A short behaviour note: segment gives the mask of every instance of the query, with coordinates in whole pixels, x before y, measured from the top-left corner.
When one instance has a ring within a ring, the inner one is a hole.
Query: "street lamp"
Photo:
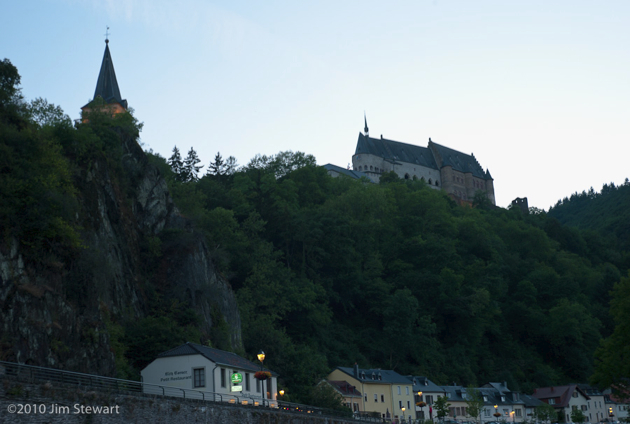
[[[514,423],[515,417],[515,412],[513,409],[510,413],[510,415],[512,418],[513,423]]]
[[[405,407],[402,407],[401,409],[403,414],[403,418],[402,422],[405,422],[405,413],[404,415],[405,411]]]
[[[422,420],[424,420],[423,408],[426,404],[422,399],[422,391],[418,391],[420,392],[417,392],[419,399],[419,400],[417,404],[420,408],[421,409],[421,413],[420,415]]]
[[[495,413],[493,414],[496,418],[497,424],[498,422],[498,418],[499,418],[501,414],[499,413],[498,412],[498,405],[494,405]]]
[[[263,362],[265,358],[265,353],[261,349],[257,355],[257,357],[261,364],[261,373],[263,370]],[[261,388],[261,395],[263,400],[262,403],[264,407],[265,392],[264,389],[264,380],[260,380]]]

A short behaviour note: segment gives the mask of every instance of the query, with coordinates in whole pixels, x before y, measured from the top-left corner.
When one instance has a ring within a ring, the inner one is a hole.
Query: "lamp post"
[[[424,404],[423,400],[422,399],[422,391],[420,391],[418,392],[419,400],[418,405],[420,406],[421,412],[421,419],[424,420],[423,408]]]
[[[257,357],[261,364],[261,373],[263,370],[263,362],[265,358],[265,353],[261,349],[257,355]],[[262,402],[263,407],[264,405],[265,394],[264,387],[264,380],[260,380],[261,388],[261,393],[263,401]]]
[[[495,411],[494,415],[496,418],[497,423],[498,423],[498,419],[501,414],[499,413],[498,412],[498,405],[495,404],[494,407]]]
[[[403,415],[403,417],[402,422],[405,422],[405,407],[403,407],[401,408]]]
[[[510,414],[512,418],[513,423],[514,423],[515,417],[515,412],[513,409],[510,413]]]

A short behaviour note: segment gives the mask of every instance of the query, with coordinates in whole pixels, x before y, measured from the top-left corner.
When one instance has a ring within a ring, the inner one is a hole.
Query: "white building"
[[[157,358],[141,371],[144,392],[146,393],[229,402],[277,407],[277,373],[270,372],[272,378],[262,381],[255,378],[255,373],[261,370],[261,366],[231,352],[224,351],[189,342],[183,345],[159,354]]]

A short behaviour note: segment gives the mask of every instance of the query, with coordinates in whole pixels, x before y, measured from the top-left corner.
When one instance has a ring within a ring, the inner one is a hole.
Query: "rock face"
[[[70,257],[50,252],[50,256],[32,264],[21,255],[18,239],[0,242],[0,359],[104,375],[115,375],[114,350],[111,341],[111,323],[123,320],[140,320],[148,314],[150,292],[158,291],[161,296],[172,296],[195,311],[201,318],[201,331],[204,341],[209,339],[218,318],[227,329],[228,344],[234,349],[241,349],[241,324],[235,296],[228,282],[216,272],[204,238],[186,218],[182,217],[171,198],[165,181],[156,167],[150,163],[135,139],[120,133],[124,153],[120,162],[113,163],[103,158],[80,167],[75,183],[78,189],[79,212],[76,217],[84,248]],[[164,234],[169,234],[168,243],[162,243]]]

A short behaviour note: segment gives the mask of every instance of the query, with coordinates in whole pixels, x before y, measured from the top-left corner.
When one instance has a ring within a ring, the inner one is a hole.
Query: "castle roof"
[[[464,173],[472,173],[473,176],[483,179],[491,179],[489,172],[485,172],[473,155],[469,155],[436,143],[430,140],[429,143],[429,148],[437,152],[438,156],[439,167],[450,166],[455,170]]]
[[[327,171],[331,171],[339,173],[354,179],[360,179],[364,177],[369,180],[370,179],[368,175],[362,172],[350,169],[343,168],[333,164],[328,164],[322,165]]]
[[[108,104],[113,103],[118,103],[126,109],[128,106],[126,100],[122,99],[116,77],[110,51],[108,47],[108,40],[106,40],[106,46],[100,70],[94,95],[95,100],[98,95]]]
[[[411,163],[438,170],[438,167],[433,154],[428,148],[382,138],[378,139],[359,133],[355,155],[360,154],[371,154],[392,162],[402,162]]]

